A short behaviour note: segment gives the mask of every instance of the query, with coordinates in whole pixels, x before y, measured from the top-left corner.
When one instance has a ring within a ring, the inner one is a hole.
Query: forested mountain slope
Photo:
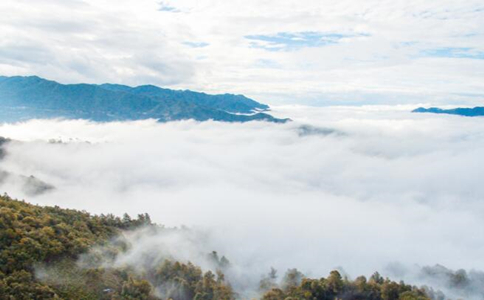
[[[193,299],[234,299],[239,296],[226,280],[223,271],[231,263],[224,258],[218,259],[216,252],[208,255],[217,265],[217,272],[205,271],[189,262],[179,262],[168,259],[141,274],[128,267],[109,267],[102,265],[88,267],[79,265],[79,257],[87,253],[96,246],[108,245],[108,254],[114,257],[121,251],[125,251],[129,244],[118,243],[114,246],[108,242],[123,232],[135,230],[140,227],[152,227],[157,230],[168,230],[163,227],[152,224],[149,215],[143,214],[132,220],[127,214],[122,219],[111,215],[94,216],[86,212],[52,207],[42,207],[15,200],[5,195],[0,197],[0,299],[172,299],[176,300]],[[327,278],[313,279],[307,278],[295,269],[287,271],[282,281],[276,282],[275,270],[271,271],[268,276],[262,279],[258,288],[262,299],[328,299],[422,300],[429,299],[426,291],[402,283],[398,283],[383,278],[376,273],[368,280],[363,276],[351,281],[334,271]],[[83,258],[93,262],[99,258],[95,251]]]

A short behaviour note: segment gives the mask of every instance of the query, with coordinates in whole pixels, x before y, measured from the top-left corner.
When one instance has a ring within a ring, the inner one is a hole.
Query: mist
[[[284,124],[254,122],[239,124],[188,121],[161,123],[151,120],[131,122],[97,123],[79,120],[34,120],[22,123],[0,125],[0,137],[11,139],[4,147],[5,155],[0,164],[0,170],[19,176],[32,176],[54,188],[38,194],[27,193],[18,180],[2,180],[0,191],[33,203],[79,209],[98,214],[149,213],[154,222],[171,227],[189,226],[204,238],[188,239],[198,254],[214,250],[228,258],[233,266],[241,271],[232,277],[244,278],[246,274],[264,275],[273,267],[281,272],[296,267],[309,277],[326,276],[331,269],[340,268],[351,276],[370,275],[375,271],[395,275],[387,266],[397,263],[410,269],[439,264],[452,269],[484,270],[482,255],[484,248],[484,188],[482,181],[484,171],[484,124],[480,118],[409,113],[413,107],[391,106],[309,108],[301,106],[273,107],[273,114],[288,117],[295,121]],[[160,239],[147,238],[132,247],[143,249],[159,249]],[[173,240],[173,249],[181,249],[187,238]],[[190,252],[180,259],[196,261],[196,256]],[[399,274],[405,279],[415,272]]]

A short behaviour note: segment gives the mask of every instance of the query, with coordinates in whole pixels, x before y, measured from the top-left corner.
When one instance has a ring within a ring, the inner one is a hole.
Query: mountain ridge
[[[465,108],[443,109],[435,107],[426,108],[422,107],[413,110],[412,112],[415,113],[425,113],[446,114],[457,115],[462,116],[473,117],[480,116],[484,116],[484,107]]]
[[[0,114],[0,120],[8,121],[23,120],[37,118],[51,118],[88,119],[96,121],[107,121],[155,119],[161,122],[192,119],[199,121],[211,120],[229,122],[244,122],[257,120],[280,123],[288,121],[288,119],[278,119],[266,113],[270,107],[242,95],[225,94],[213,95],[186,90],[173,90],[161,88],[153,85],[144,85],[133,87],[117,84],[63,84],[36,76],[16,76],[10,77],[0,76],[0,106],[4,112]]]

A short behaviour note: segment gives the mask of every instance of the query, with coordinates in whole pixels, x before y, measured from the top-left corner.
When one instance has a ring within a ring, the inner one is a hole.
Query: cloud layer
[[[93,123],[85,121],[34,121],[0,126],[0,135],[16,140],[7,145],[7,155],[2,162],[2,169],[16,174],[31,175],[57,188],[53,191],[36,197],[28,196],[14,182],[2,184],[1,189],[14,196],[36,203],[83,209],[95,213],[135,214],[149,212],[155,222],[171,226],[187,225],[207,233],[208,249],[217,250],[243,269],[260,274],[267,273],[271,266],[283,271],[296,266],[309,276],[322,276],[335,267],[341,267],[351,275],[370,274],[396,261],[406,266],[441,264],[452,269],[484,269],[481,255],[484,249],[483,213],[484,127],[481,119],[425,114],[411,114],[408,107],[372,107],[357,108],[337,107],[321,109],[301,107],[278,107],[273,113],[289,116],[296,121],[286,124],[271,124],[260,122],[237,124],[186,121],[161,124],[151,121],[120,123]],[[64,141],[54,144],[51,139]]]
[[[0,12],[4,16],[0,21],[0,75],[34,74],[63,82],[113,82],[137,85],[150,83],[175,88],[189,88],[202,91],[243,93],[269,103],[303,103],[320,104],[389,103],[478,104],[483,97],[484,7],[481,0],[458,1],[454,0],[370,1],[343,0],[305,1],[286,0],[282,1],[193,1],[123,0],[114,2],[105,0],[39,0],[34,4],[26,0],[7,0],[0,2]]]

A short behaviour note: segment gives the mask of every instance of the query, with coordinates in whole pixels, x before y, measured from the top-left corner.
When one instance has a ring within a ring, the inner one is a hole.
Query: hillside
[[[123,219],[109,215],[94,216],[89,213],[52,207],[41,207],[10,199],[6,196],[0,196],[0,299],[161,299],[155,296],[152,284],[129,269],[96,267],[89,268],[81,267],[77,262],[80,255],[87,252],[93,245],[106,245],[110,239],[127,230],[133,230],[141,226],[153,226],[148,215],[139,215],[137,219],[132,219],[126,214]],[[184,264],[167,260],[161,266],[153,266],[152,280],[179,284],[192,298],[205,299],[230,299],[232,294],[230,288],[225,286],[222,280],[210,272],[204,273],[197,267],[191,264]],[[114,247],[110,249],[114,255],[119,249]],[[218,297],[206,297],[211,294]]]
[[[223,257],[219,259],[216,252],[207,254],[217,268],[217,272],[205,271],[191,263],[179,262],[167,259],[159,265],[152,265],[149,270],[140,273],[128,267],[108,267],[104,264],[96,263],[103,257],[113,257],[130,247],[129,243],[120,239],[113,243],[113,237],[119,237],[124,232],[151,227],[151,232],[174,230],[152,224],[149,215],[143,214],[132,220],[127,214],[122,219],[111,215],[94,216],[86,212],[64,209],[57,207],[42,207],[11,199],[7,196],[0,196],[0,299],[171,299],[175,300],[196,299],[235,299],[239,295],[232,290],[223,273],[224,269],[230,267],[230,262]],[[276,281],[277,275],[274,269],[260,281],[259,292],[262,299],[272,300],[295,299],[312,299],[415,300],[424,300],[429,299],[425,290],[384,279],[377,273],[367,279],[363,275],[352,281],[344,277],[337,271],[333,271],[327,278],[313,279],[308,278],[294,268],[287,271],[281,281]],[[104,246],[104,252],[90,251],[96,246]],[[80,255],[91,264],[79,264]]]
[[[177,120],[193,119],[199,121],[212,120],[230,122],[244,122],[256,120],[261,120],[273,122],[285,122],[285,119],[277,119],[262,111],[268,110],[268,106],[257,102],[242,95],[225,94],[221,95],[211,95],[189,91],[181,91],[165,89],[150,85],[136,87],[108,84],[99,85],[87,84],[72,84],[66,85],[40,78],[36,76],[24,77],[0,77],[0,120],[9,122],[37,118],[60,118],[87,119],[97,121],[135,120],[154,118],[162,122]]]

